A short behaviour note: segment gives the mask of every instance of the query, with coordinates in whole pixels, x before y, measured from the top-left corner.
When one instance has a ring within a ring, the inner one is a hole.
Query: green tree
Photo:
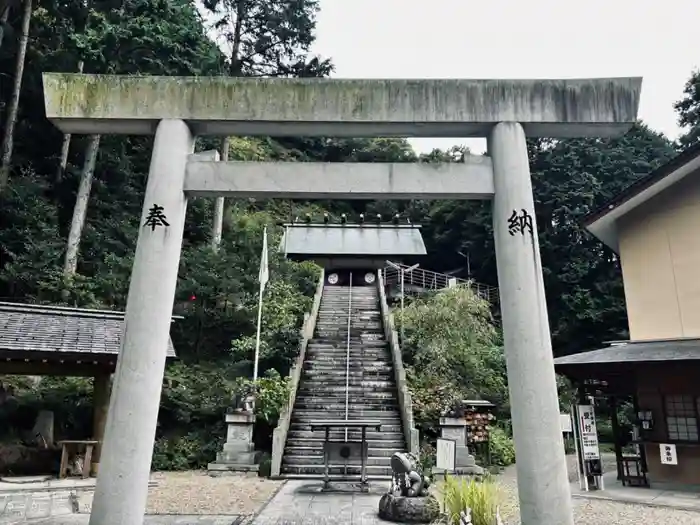
[[[683,129],[683,133],[678,140],[680,149],[685,149],[700,142],[700,70],[696,70],[691,75],[684,87],[682,98],[673,105],[678,115],[678,123]]]
[[[593,348],[603,341],[626,336],[627,326],[621,275],[617,256],[584,230],[581,220],[627,186],[645,176],[674,155],[674,148],[666,138],[640,123],[624,136],[612,139],[542,140],[528,142],[544,278],[555,354],[561,354]],[[464,256],[469,255],[472,278],[497,287],[495,252],[493,240],[491,204],[483,201],[443,201],[429,204],[422,219],[416,218],[413,222],[425,222],[423,232],[430,257],[426,264],[440,271],[466,266]]]
[[[508,414],[508,400],[505,362],[500,335],[493,322],[490,311],[490,305],[468,288],[458,287],[415,299],[398,318],[398,323],[405,322],[405,339],[403,353],[413,399],[416,419],[424,432],[433,433],[440,417],[456,403],[464,399],[482,398],[494,402],[503,414]]]

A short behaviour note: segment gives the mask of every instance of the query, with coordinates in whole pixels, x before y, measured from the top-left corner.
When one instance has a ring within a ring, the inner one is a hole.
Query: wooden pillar
[[[91,470],[92,474],[96,476],[98,472],[101,454],[102,445],[109,407],[111,386],[111,374],[105,373],[94,376],[93,384],[93,439],[99,442],[95,447],[93,453]]]
[[[622,462],[622,441],[623,437],[620,430],[618,415],[618,407],[617,398],[614,394],[609,397],[609,408],[611,412],[611,425],[613,434],[615,455],[616,456],[617,476],[617,480],[622,480],[623,475]]]

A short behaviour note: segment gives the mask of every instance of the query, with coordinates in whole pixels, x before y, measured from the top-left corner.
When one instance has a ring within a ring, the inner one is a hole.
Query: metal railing
[[[454,277],[445,274],[423,269],[419,267],[404,273],[404,286],[409,287],[405,290],[407,294],[412,294],[416,293],[416,289],[433,291],[448,288],[452,286],[468,287],[478,295],[492,304],[497,304],[499,299],[498,288],[473,281]],[[408,265],[397,263],[385,266],[383,272],[386,285],[392,285],[400,283],[402,270],[410,268]]]
[[[346,382],[345,389],[346,387],[345,398],[345,421],[349,421],[349,402],[350,362],[351,332],[352,308],[352,273],[350,273],[348,296],[348,318],[347,323],[346,356]],[[348,427],[345,427],[345,441],[348,442]]]

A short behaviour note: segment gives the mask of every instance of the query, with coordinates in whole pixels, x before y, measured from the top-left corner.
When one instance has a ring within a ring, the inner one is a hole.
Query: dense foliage
[[[332,62],[309,52],[315,36],[316,0],[215,0],[203,2],[206,22],[193,0],[63,1],[38,0],[33,3],[7,186],[0,190],[0,297],[6,300],[124,309],[152,138],[105,136],[100,144],[75,274],[65,274],[62,263],[89,138],[73,136],[64,169],[61,158],[62,134],[44,118],[41,82],[42,71],[76,72],[81,61],[85,72],[155,75],[210,75],[323,76],[332,73]],[[469,254],[471,278],[497,287],[489,202],[289,202],[231,201],[225,212],[223,241],[218,252],[209,248],[214,203],[207,199],[194,199],[189,206],[175,309],[184,319],[174,324],[172,336],[181,360],[167,369],[153,465],[159,468],[191,468],[210,461],[223,436],[222,414],[232,395],[251,374],[256,320],[257,273],[264,225],[271,233],[271,281],[265,296],[262,338],[263,404],[255,436],[264,449],[287,387],[284,380],[297,348],[298,329],[319,275],[313,265],[283,261],[274,250],[280,236],[275,223],[307,212],[404,214],[422,225],[429,256],[422,264],[436,271],[458,269],[457,275],[467,277],[463,254]],[[604,340],[623,338],[627,330],[618,260],[580,227],[580,219],[622,189],[676,153],[670,141],[640,123],[622,138],[530,142],[530,149],[539,233],[555,352],[561,354],[592,347]],[[463,292],[453,291],[415,302],[406,312],[408,342],[405,349],[418,418],[429,435],[440,411],[457,395],[486,397],[498,403],[502,420],[509,416],[500,334],[489,318],[488,305]],[[366,139],[233,137],[229,144],[230,159],[345,162],[459,162],[470,153],[461,147],[418,156],[405,139]],[[28,425],[21,416],[45,406],[56,410],[59,435],[82,437],[89,434],[90,381],[79,379],[45,378],[39,382],[3,377],[3,383],[17,387],[12,419],[18,428]],[[0,51],[0,73],[12,79],[23,42],[21,1],[10,12]],[[687,132],[681,144],[695,143],[698,126],[698,73],[691,78],[676,109]],[[5,124],[16,88],[10,81],[0,83],[0,109]],[[218,139],[200,137],[198,150],[219,147]]]

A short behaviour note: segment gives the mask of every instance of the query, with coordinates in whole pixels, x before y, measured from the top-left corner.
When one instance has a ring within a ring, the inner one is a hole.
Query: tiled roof
[[[566,366],[585,365],[599,365],[625,363],[684,361],[695,361],[700,360],[700,339],[694,338],[687,339],[639,341],[633,341],[613,343],[610,347],[565,356],[554,359],[555,368]]]
[[[92,357],[118,355],[120,348],[125,313],[122,312],[0,302],[0,351],[6,354],[14,352],[86,354]],[[171,338],[169,340],[167,354],[171,358],[176,356]]]
[[[302,225],[286,225],[284,236],[280,244],[279,250],[288,255],[327,256],[380,256],[384,257],[401,256],[421,256],[426,254],[426,249],[421,235],[419,226],[367,225]]]

